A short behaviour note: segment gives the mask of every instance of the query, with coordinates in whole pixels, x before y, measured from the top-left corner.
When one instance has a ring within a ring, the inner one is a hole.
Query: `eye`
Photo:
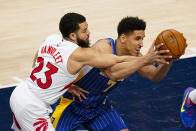
[[[138,36],[134,39],[137,40],[143,40],[144,38],[145,37]]]
[[[141,38],[139,35],[138,38],[137,36],[135,40],[140,40]]]
[[[86,29],[81,32],[86,33],[87,29]]]

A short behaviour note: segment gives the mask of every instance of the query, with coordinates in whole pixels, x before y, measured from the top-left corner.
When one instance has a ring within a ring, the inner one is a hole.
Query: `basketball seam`
[[[176,37],[172,31],[168,30],[168,31],[172,33],[177,42],[178,48],[178,54],[180,54],[181,54],[180,49],[180,47],[178,41]],[[177,55],[179,56],[181,55]]]
[[[163,37],[162,33],[161,32],[161,36],[166,46],[172,55],[173,53],[174,56],[178,56],[179,55],[175,55],[169,48],[166,42]]]

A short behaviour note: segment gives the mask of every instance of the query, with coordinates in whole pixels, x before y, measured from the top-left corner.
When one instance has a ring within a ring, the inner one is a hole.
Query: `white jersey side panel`
[[[79,74],[71,75],[67,70],[67,62],[69,57],[74,50],[78,48],[78,45],[68,41],[62,41],[62,37],[59,35],[51,35],[44,41],[40,48],[38,52],[38,55],[35,67],[33,68],[29,78],[27,78],[27,84],[32,93],[44,102],[48,104],[52,104],[56,102],[67,90],[68,88],[76,78]]]

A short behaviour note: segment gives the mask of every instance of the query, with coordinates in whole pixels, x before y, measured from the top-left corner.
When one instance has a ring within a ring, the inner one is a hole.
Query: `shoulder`
[[[50,45],[55,46],[59,43],[62,42],[62,36],[58,34],[54,34],[47,36],[43,42],[42,41],[41,48],[43,46]]]
[[[49,35],[45,40],[45,42],[57,42],[62,41],[62,36],[58,34],[51,34],[53,35]]]
[[[62,40],[62,41],[58,43],[59,48],[60,47],[64,47],[62,48],[69,50],[69,48],[78,48],[80,47],[76,44],[70,41],[64,40]]]
[[[110,53],[108,54],[113,54],[113,49],[111,45],[109,40],[103,39],[101,39],[97,41],[92,47],[92,49],[94,49],[101,53],[108,53],[106,54]]]

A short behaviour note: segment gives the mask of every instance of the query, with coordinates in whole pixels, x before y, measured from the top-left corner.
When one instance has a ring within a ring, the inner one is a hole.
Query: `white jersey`
[[[68,87],[70,87],[74,80],[77,78],[78,74],[72,75],[67,71],[67,62],[69,57],[76,48],[78,48],[78,45],[68,41],[64,40],[62,42],[62,36],[60,35],[51,35],[44,41],[39,50],[37,60],[35,65],[31,72],[30,77],[27,78],[26,83],[27,81],[27,86],[32,93],[39,99],[43,101],[44,103],[49,104],[53,104],[67,91]]]
[[[11,128],[16,131],[42,131],[40,130],[47,131],[55,131],[55,130],[51,122],[49,114],[53,111],[50,105],[56,102],[67,90],[71,85],[76,78],[77,78],[78,74],[72,75],[67,71],[67,62],[69,57],[74,50],[78,48],[78,45],[68,41],[62,41],[62,37],[59,35],[51,35],[44,41],[39,50],[37,60],[35,65],[31,72],[30,76],[25,81],[20,83],[14,90],[10,98],[10,106],[12,111],[14,115],[14,122]]]

